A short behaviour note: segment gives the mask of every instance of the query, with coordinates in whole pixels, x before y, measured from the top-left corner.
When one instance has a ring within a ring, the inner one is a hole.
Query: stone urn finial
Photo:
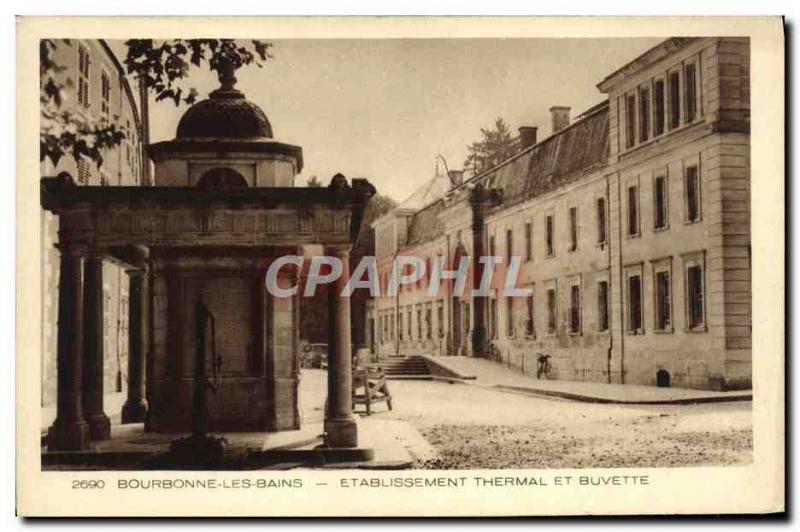
[[[232,61],[223,59],[219,61],[218,74],[218,78],[220,82],[220,91],[234,91],[237,80],[235,76],[236,67]]]

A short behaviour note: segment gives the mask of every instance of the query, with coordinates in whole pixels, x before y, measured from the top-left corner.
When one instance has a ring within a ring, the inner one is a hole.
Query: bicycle
[[[537,379],[541,379],[543,375],[547,380],[550,380],[550,360],[551,356],[547,354],[543,353],[537,353]]]

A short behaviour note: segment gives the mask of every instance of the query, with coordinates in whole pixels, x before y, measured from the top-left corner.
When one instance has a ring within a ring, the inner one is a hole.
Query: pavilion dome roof
[[[209,98],[196,103],[187,110],[179,121],[176,135],[177,139],[207,138],[251,139],[260,138],[273,138],[272,127],[266,115],[261,108],[246,99],[243,93],[234,88],[235,78],[231,75],[227,77],[219,76],[223,86],[209,94]]]

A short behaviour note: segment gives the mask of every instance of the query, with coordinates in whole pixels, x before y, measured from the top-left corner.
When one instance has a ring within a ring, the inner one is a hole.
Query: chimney
[[[448,176],[452,185],[455,186],[461,185],[463,181],[463,170],[448,170]]]
[[[554,134],[568,126],[570,121],[570,112],[571,108],[567,106],[554,106],[549,109],[551,114],[551,118],[552,134]]]
[[[535,126],[522,126],[518,128],[519,136],[520,148],[524,149],[536,144],[537,138],[537,132],[538,128]]]

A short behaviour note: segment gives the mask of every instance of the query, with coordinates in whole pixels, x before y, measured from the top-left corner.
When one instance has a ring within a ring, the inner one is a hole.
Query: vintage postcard
[[[20,18],[17,25],[17,420],[17,512],[26,516],[489,516],[772,513],[784,511],[784,88],[783,21],[779,18]]]

